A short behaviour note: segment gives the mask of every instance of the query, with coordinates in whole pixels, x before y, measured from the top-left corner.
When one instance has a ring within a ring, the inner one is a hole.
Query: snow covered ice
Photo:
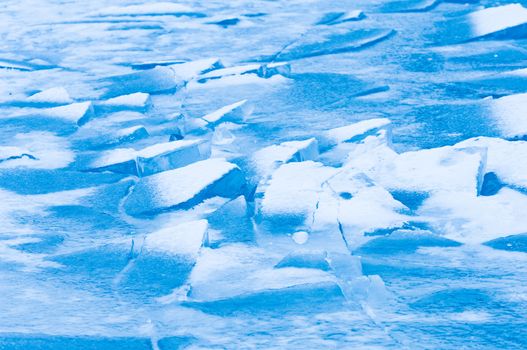
[[[118,1],[4,0],[0,5],[0,341],[1,349],[527,349],[527,151],[527,3],[523,1],[459,0],[283,1],[122,0]]]

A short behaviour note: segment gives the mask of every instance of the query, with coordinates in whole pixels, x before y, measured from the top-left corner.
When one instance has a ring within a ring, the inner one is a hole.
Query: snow
[[[149,250],[153,251],[162,252],[172,255],[183,255],[192,256],[196,259],[200,248],[202,247],[203,243],[207,241],[207,235],[208,223],[205,219],[196,221],[188,222],[173,226],[172,225],[168,226],[149,234],[145,238],[145,242],[144,247]]]
[[[217,196],[222,197],[233,198],[243,194],[245,183],[243,175],[237,166],[223,159],[218,158],[200,161],[181,168],[166,171],[142,178],[125,202],[125,209],[130,215],[150,214],[170,209],[187,208],[199,203],[206,199]]]
[[[354,141],[358,138],[367,136],[382,129],[387,130],[391,122],[388,118],[375,118],[366,120],[356,123],[341,127],[328,130],[323,133],[324,144],[330,147],[340,143]]]
[[[75,123],[80,126],[87,122],[91,118],[93,114],[93,109],[92,102],[88,101],[86,102],[72,103],[72,104],[56,107],[44,109],[39,110],[38,114],[51,118],[55,118],[64,120],[70,122]]]
[[[298,141],[290,141],[284,142],[279,145],[272,145],[257,151],[253,154],[252,161],[254,162],[258,172],[261,176],[270,175],[272,171],[276,169],[280,165],[294,161],[299,162],[309,160],[315,160],[318,156],[318,141],[314,138],[310,138],[310,139]]]
[[[488,8],[474,12],[469,15],[469,18],[472,24],[475,37],[476,36],[483,36],[527,23],[527,9],[520,4],[516,3],[502,6]]]
[[[242,100],[223,107],[217,110],[202,117],[203,120],[210,124],[216,124],[216,123],[229,121],[232,122],[244,122],[246,117],[251,114],[252,110],[247,100]]]
[[[0,146],[0,168],[15,168],[19,167],[41,169],[58,169],[67,167],[70,163],[74,161],[75,155],[66,139],[57,136],[51,133],[34,131],[33,132],[16,134],[10,143],[17,146]]]
[[[475,194],[479,191],[482,181],[483,173],[486,163],[486,148],[467,148],[461,149],[448,146],[432,149],[407,152],[397,154],[391,149],[383,145],[377,146],[370,149],[365,143],[364,147],[357,147],[349,156],[349,161],[345,166],[362,171],[380,185],[390,190],[403,190],[413,192],[455,191],[468,191]]]
[[[27,98],[27,101],[31,102],[48,103],[67,104],[71,104],[73,101],[66,89],[62,87],[56,87],[47,89],[32,95]]]
[[[527,119],[525,115],[526,110],[525,106],[527,102],[527,94],[514,94],[489,101],[491,112],[502,135],[507,138],[520,137],[527,135]]]
[[[152,15],[163,15],[191,13],[195,11],[191,8],[182,4],[180,4],[169,2],[160,2],[156,3],[152,3],[139,5],[115,6],[104,8],[96,13],[103,16],[129,16]]]
[[[150,102],[150,94],[138,92],[136,93],[120,96],[115,97],[104,101],[99,102],[100,105],[107,106],[112,106],[141,107],[146,107]]]
[[[180,140],[156,144],[137,151],[133,149],[115,149],[105,152],[91,164],[91,168],[98,170],[107,170],[119,172],[129,173],[141,176],[145,176],[167,170],[178,168],[199,160],[203,160],[209,156],[210,151],[206,145],[200,140]]]
[[[527,209],[527,195],[508,188],[503,188],[495,196],[475,196],[471,192],[438,193],[427,199],[419,210],[419,214],[424,217],[428,217],[429,222],[443,233],[445,237],[462,243],[477,244],[498,238],[527,232],[527,220],[525,220],[525,213]]]
[[[493,172],[498,176],[500,180],[512,186],[527,189],[527,163],[522,161],[517,161],[520,159],[527,159],[527,142],[523,141],[509,141],[497,138],[481,137],[477,137],[460,142],[455,146],[460,148],[475,147],[487,147],[487,155],[486,172]]]

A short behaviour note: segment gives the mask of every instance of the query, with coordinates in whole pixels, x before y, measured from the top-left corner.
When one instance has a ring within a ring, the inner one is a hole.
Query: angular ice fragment
[[[73,152],[69,149],[70,146],[66,139],[59,137],[47,132],[40,132],[39,131],[21,134],[17,134],[10,142],[13,146],[0,146],[0,168],[15,168],[22,167],[44,169],[57,169],[66,167],[74,160],[75,156]]]
[[[355,10],[347,12],[333,12],[327,13],[315,24],[320,25],[333,25],[345,22],[352,21],[357,21],[365,18],[365,14],[360,10]]]
[[[527,110],[526,104],[527,102],[527,93],[522,93],[503,97],[489,101],[492,115],[496,120],[496,123],[504,138],[522,138],[527,137],[527,118],[525,118]]]
[[[283,164],[291,162],[300,162],[308,160],[315,160],[318,156],[318,141],[314,138],[300,141],[290,141],[279,144],[266,147],[254,153],[252,160],[256,167],[258,173],[262,176],[268,175],[274,170]]]
[[[106,87],[105,98],[131,94],[139,92],[153,94],[174,91],[184,86],[188,81],[197,76],[210,70],[224,67],[219,60],[213,58],[211,59],[205,59],[178,64],[167,66],[156,66],[155,68],[124,75],[111,77],[104,79],[110,85]]]
[[[427,218],[430,225],[447,238],[463,243],[477,244],[498,238],[527,232],[527,221],[524,216],[527,211],[527,195],[508,188],[503,188],[493,196],[476,196],[472,193],[466,191],[462,192],[441,192],[433,195],[425,201],[417,213]]]
[[[486,163],[486,148],[467,148],[461,149],[449,146],[438,148],[415,151],[398,154],[385,145],[370,148],[365,144],[357,147],[349,156],[347,166],[363,172],[380,185],[389,190],[400,190],[418,192],[430,192],[443,190],[450,191],[468,191],[477,194],[480,189]]]
[[[34,94],[28,97],[25,101],[36,104],[67,104],[74,103],[67,91],[62,87],[57,87],[55,88],[51,88]]]
[[[208,224],[207,220],[199,220],[176,225],[171,225],[149,234],[145,237],[144,248],[149,251],[162,253],[170,255],[184,255],[196,259],[200,248],[208,241],[207,232],[208,228]]]
[[[97,12],[96,14],[102,16],[159,16],[163,15],[184,16],[184,15],[191,16],[196,16],[201,17],[205,15],[198,13],[192,8],[182,4],[167,2],[158,2],[156,3],[150,3],[137,5],[119,6],[115,6],[104,8]]]
[[[440,29],[437,40],[443,43],[457,43],[483,39],[497,40],[515,39],[524,38],[527,34],[527,9],[517,3],[500,6],[487,8],[473,12],[465,16],[446,21],[438,25]]]
[[[388,2],[382,5],[381,10],[383,12],[403,12],[401,13],[410,12],[423,12],[431,10],[437,6],[442,0],[405,0],[401,1]]]
[[[198,83],[204,83],[210,80],[218,79],[226,77],[230,77],[239,75],[252,74],[256,75],[261,78],[266,78],[266,79],[278,74],[286,76],[290,74],[290,65],[286,62],[275,62],[277,63],[261,64],[252,64],[225,68],[213,70],[198,77]]]
[[[336,297],[342,303],[342,295],[336,284],[336,279],[330,274],[324,271],[310,268],[297,268],[293,267],[273,268],[276,259],[269,256],[261,249],[245,245],[230,245],[215,249],[203,249],[192,272],[189,280],[191,285],[189,299],[201,302],[188,304],[197,307],[208,307],[204,302],[214,302],[218,312],[233,311],[234,306],[238,305],[237,311],[246,311],[262,308],[266,309],[281,308],[297,299],[303,296],[302,305],[309,301],[309,297],[314,294]],[[298,288],[295,292],[291,296],[292,288]],[[247,300],[255,299],[256,303],[251,303]]]
[[[208,145],[201,140],[180,140],[152,145],[139,151],[131,149],[116,149],[105,152],[91,164],[91,169],[99,171],[109,171],[140,176],[146,176],[163,171],[178,168],[209,157],[210,151]]]
[[[146,93],[139,92],[130,94],[116,97],[103,101],[97,103],[97,107],[102,107],[103,109],[114,110],[136,110],[143,111],[148,108],[151,102],[150,95]]]
[[[308,35],[296,42],[288,46],[271,58],[274,60],[288,61],[311,57],[341,53],[360,50],[373,45],[386,39],[395,34],[395,31],[383,29],[360,29],[356,30],[346,29],[333,29],[336,27],[327,27],[331,29],[319,30]],[[264,60],[271,60],[267,58]]]
[[[129,65],[135,70],[143,70],[155,68],[157,66],[166,66],[184,63],[188,61],[176,59],[166,59],[168,60],[150,61],[139,63],[133,63]]]
[[[86,102],[74,103],[67,105],[44,109],[42,109],[37,112],[38,114],[46,117],[59,119],[74,123],[80,126],[86,123],[89,119],[93,117],[93,107],[92,102]]]
[[[358,122],[353,124],[325,131],[322,135],[321,142],[321,146],[324,148],[328,148],[344,142],[356,142],[361,140],[368,136],[376,133],[381,129],[389,131],[389,127],[391,123],[389,119],[385,118],[376,118]]]
[[[222,159],[209,159],[191,164],[179,169],[171,170],[142,178],[125,202],[124,206],[127,212],[132,215],[147,215],[174,209],[187,209],[209,198],[216,197],[234,198],[245,193],[245,177],[237,166]]]
[[[289,254],[280,261],[275,267],[278,268],[290,267],[319,269],[324,271],[328,271],[331,269],[328,261],[328,257],[326,252],[322,251],[296,251]]]
[[[472,13],[468,16],[473,27],[473,34],[474,38],[483,37],[490,35],[496,36],[512,34],[509,38],[514,38],[514,32],[524,37],[527,33],[525,26],[527,22],[527,9],[520,4],[516,3],[501,6],[483,9]],[[503,32],[508,30],[508,33]]]
[[[487,148],[487,156],[486,171],[491,172],[496,174],[499,180],[510,186],[523,189],[527,189],[527,141],[509,141],[497,138],[482,137],[478,137],[463,141],[455,145],[455,147],[463,148],[472,147],[478,147]]]
[[[248,116],[252,113],[253,107],[247,100],[243,100],[223,107],[211,113],[200,118],[211,126],[216,125],[223,122],[232,122],[237,123],[244,122],[247,116]]]

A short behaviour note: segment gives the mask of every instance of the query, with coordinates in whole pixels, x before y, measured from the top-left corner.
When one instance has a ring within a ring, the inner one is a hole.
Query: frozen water
[[[0,9],[0,349],[524,349],[527,314],[527,118],[526,1],[475,0],[275,1],[129,0],[3,0]]]

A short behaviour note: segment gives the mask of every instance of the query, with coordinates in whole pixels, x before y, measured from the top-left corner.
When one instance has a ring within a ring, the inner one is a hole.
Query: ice
[[[494,249],[498,249],[510,251],[527,252],[527,233],[523,233],[525,234],[521,234],[504,237],[498,238],[484,243]]]
[[[222,159],[209,159],[191,164],[181,168],[160,173],[142,178],[125,202],[124,206],[127,212],[132,215],[145,215],[170,210],[190,208],[206,199],[216,196],[230,198],[234,198],[244,193],[245,189],[245,180],[241,171],[237,166]]]
[[[133,149],[114,149],[105,152],[91,164],[91,169],[99,171],[109,171],[140,176],[146,176],[167,170],[178,168],[200,160],[206,159],[210,154],[210,149],[204,141],[198,140],[181,140],[156,144],[137,151]]]
[[[322,185],[327,179],[336,174],[338,170],[330,167],[326,167],[322,164],[311,161],[283,164],[273,174],[263,196],[259,210],[263,220],[268,220],[275,223],[279,227],[286,230],[292,225],[291,229],[298,226],[301,228],[308,220],[312,218],[316,210],[319,195],[322,191]]]
[[[321,144],[323,148],[328,148],[344,142],[356,142],[370,135],[372,135],[382,130],[389,130],[391,121],[386,118],[375,118],[366,120],[356,123],[341,127],[328,130],[323,133]]]
[[[412,192],[459,191],[468,191],[475,194],[480,190],[486,164],[486,149],[469,147],[462,149],[449,146],[425,150],[406,152],[398,154],[386,145],[376,145],[372,147],[365,143],[355,149],[349,156],[348,167],[362,171],[380,185],[389,190],[402,190]]]
[[[26,101],[31,103],[40,104],[70,104],[74,102],[65,88],[61,87],[54,87],[56,88],[51,88],[34,94],[28,97]]]
[[[204,83],[210,80],[222,79],[223,78],[239,76],[249,74],[257,76],[264,79],[270,78],[276,75],[288,76],[290,73],[290,64],[287,62],[275,62],[277,63],[262,64],[252,64],[225,68],[213,70],[198,77],[197,81],[200,83]]]
[[[116,97],[103,101],[97,103],[97,106],[113,110],[121,110],[123,109],[144,111],[151,103],[150,95],[146,93],[137,92],[139,93],[135,93]]]
[[[128,95],[140,92],[152,94],[173,92],[183,87],[188,81],[197,76],[210,70],[219,68],[224,66],[216,59],[205,59],[167,66],[157,66],[154,68],[132,73],[126,75],[116,76],[104,79],[108,84],[104,95],[108,98],[111,98],[123,95]]]
[[[16,168],[21,167],[43,169],[55,169],[64,168],[74,161],[75,155],[66,139],[57,136],[51,133],[34,131],[36,132],[16,134],[9,144],[17,146],[0,146],[0,168]]]
[[[527,232],[527,221],[524,216],[527,209],[527,195],[508,188],[502,188],[498,193],[492,196],[477,196],[468,191],[451,193],[445,192],[436,194],[427,199],[419,210],[420,215],[428,218],[431,224],[448,239],[464,243],[477,244],[503,237]]]
[[[210,125],[216,125],[223,122],[232,122],[237,123],[244,122],[247,117],[252,113],[253,108],[251,104],[246,100],[242,100],[237,102],[223,107],[213,112],[201,117],[201,119]]]
[[[516,94],[512,95],[506,96],[490,101],[491,112],[502,135],[507,138],[520,138],[527,137],[527,118],[525,118],[525,112],[526,110],[524,106],[527,101],[527,94]]]
[[[332,275],[320,270],[288,267],[274,269],[270,264],[277,259],[267,256],[260,249],[242,245],[232,245],[217,249],[204,249],[197,261],[189,279],[191,287],[189,298],[201,301],[216,301],[230,299],[242,298],[247,295],[269,291],[271,295],[276,294],[278,299],[281,290],[297,286],[304,286],[308,289],[326,288],[327,284],[334,284],[336,280]],[[268,302],[273,303],[273,298]]]
[[[523,25],[527,24],[527,10],[519,3],[489,8],[474,12],[469,15],[470,20],[473,26],[473,33],[474,37],[484,37],[490,35],[490,34],[499,36],[501,32],[507,30],[511,33],[518,32],[519,34],[524,31]]]
[[[86,123],[89,119],[93,117],[93,107],[92,102],[86,102],[74,103],[67,105],[39,110],[36,114],[44,116],[49,118],[58,119],[77,124],[77,125],[81,126]]]
[[[101,149],[137,141],[148,137],[149,133],[143,125],[137,125],[115,131],[109,132],[105,129],[101,130],[97,128],[88,132],[86,136],[82,134],[77,135],[77,139],[76,140],[78,145],[83,148],[96,149]]]
[[[395,1],[386,3],[381,6],[381,10],[384,12],[422,12],[429,11],[436,7],[442,0],[410,0],[408,1]]]
[[[446,43],[457,43],[483,39],[492,40],[505,40],[525,37],[525,26],[527,22],[527,9],[518,3],[500,6],[485,8],[454,19],[449,20],[439,25],[440,31],[439,41]]]
[[[527,188],[527,142],[523,141],[509,141],[497,138],[481,137],[469,139],[457,144],[456,147],[464,148],[467,147],[483,147],[487,148],[487,156],[486,171],[491,172],[496,174],[499,180],[510,186],[525,189]]]
[[[360,10],[355,10],[347,12],[334,12],[326,13],[317,23],[317,25],[333,25],[345,22],[352,21],[357,21],[365,18],[364,12]]]
[[[271,172],[283,164],[291,162],[300,162],[308,160],[315,160],[318,156],[318,141],[314,138],[310,138],[310,139],[298,141],[289,141],[282,143],[279,145],[273,145],[262,149],[254,153],[252,159],[257,169],[258,173],[262,176],[267,176],[271,174]]]
[[[171,225],[149,234],[145,237],[144,248],[149,251],[159,252],[171,255],[184,255],[196,259],[199,251],[203,244],[208,241],[207,235],[208,223],[206,219],[197,221],[185,223],[174,226]]]
[[[305,58],[326,55],[355,51],[371,46],[388,38],[395,33],[393,30],[381,29],[357,29],[355,30],[343,28],[338,30],[332,29],[325,29],[314,31],[304,36],[299,40],[287,46],[273,57],[273,60],[290,61]]]
[[[177,16],[186,15],[196,15],[195,11],[192,8],[185,5],[169,2],[159,2],[155,3],[143,4],[141,5],[115,6],[104,8],[97,12],[98,15],[103,16],[145,16],[168,15],[173,15]]]
[[[327,253],[323,251],[296,251],[289,254],[280,261],[276,266],[276,268],[292,267],[303,268],[311,268],[326,271],[330,270]]]

